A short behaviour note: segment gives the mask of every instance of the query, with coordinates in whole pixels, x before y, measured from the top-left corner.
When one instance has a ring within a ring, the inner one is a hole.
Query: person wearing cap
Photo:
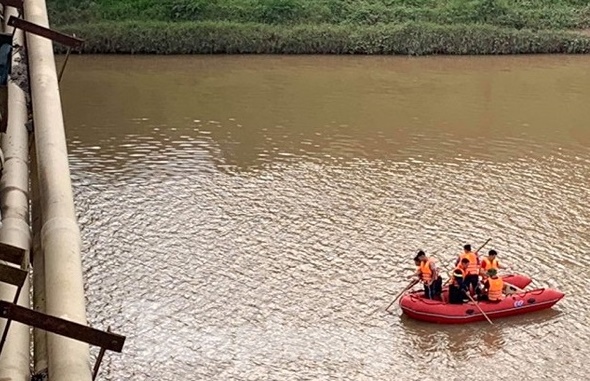
[[[417,265],[417,271],[410,277],[417,276],[423,282],[424,288],[424,298],[433,299],[439,297],[442,291],[442,278],[439,273],[434,260],[427,257],[424,251],[420,250],[414,258],[414,260]]]
[[[465,281],[469,287],[472,296],[479,291],[478,285],[479,281],[479,259],[477,253],[473,252],[470,244],[465,244],[463,248],[465,250],[459,256],[456,262],[456,266],[465,258],[469,260],[469,265],[467,269],[467,274],[464,281]]]
[[[500,302],[504,297],[503,293],[504,285],[502,278],[498,277],[496,269],[489,269],[487,272],[488,279],[484,283],[484,294],[480,295],[479,300],[486,300],[492,302]]]
[[[469,259],[463,258],[459,263],[456,268],[452,271],[450,275],[451,277],[449,287],[449,304],[462,304],[464,300],[465,294],[468,289],[468,284],[465,280],[467,274],[467,270],[469,265]]]
[[[497,251],[492,249],[488,253],[487,257],[483,258],[480,264],[480,274],[484,280],[487,278],[487,271],[491,269],[499,270],[500,269],[508,269],[508,268],[500,264],[497,258]]]

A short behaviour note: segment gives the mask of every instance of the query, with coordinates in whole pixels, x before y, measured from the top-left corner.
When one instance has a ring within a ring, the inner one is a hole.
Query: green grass
[[[50,19],[54,25],[64,25],[88,22],[115,21],[162,21],[171,22],[194,21],[207,21],[293,25],[298,24],[319,24],[356,25],[397,24],[414,21],[446,25],[461,24],[484,24],[519,29],[579,29],[590,28],[590,7],[588,0],[93,0],[48,0]]]
[[[86,39],[85,51],[96,53],[315,53],[380,54],[497,54],[520,53],[588,53],[588,36],[567,31],[590,29],[590,0],[93,0],[48,0],[51,24],[59,30],[74,33]]]
[[[590,38],[578,34],[559,31],[534,31],[509,29],[486,25],[461,25],[449,26],[424,23],[412,23],[395,25],[349,26],[324,24],[287,26],[222,22],[167,23],[163,22],[106,22],[102,23],[74,25],[63,28],[65,32],[86,36],[85,53],[170,54],[209,54],[220,53],[241,54],[264,53],[305,54],[390,54],[413,55],[440,54],[507,54],[530,53],[590,53]]]

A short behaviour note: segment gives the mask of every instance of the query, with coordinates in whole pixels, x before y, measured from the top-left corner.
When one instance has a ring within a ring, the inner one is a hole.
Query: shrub
[[[428,23],[408,23],[396,25],[355,26],[349,25],[298,25],[289,27],[263,24],[218,22],[178,23],[148,22],[134,22],[82,24],[67,27],[63,30],[86,38],[84,53],[175,54],[250,53],[318,54],[393,54],[414,55],[437,54],[497,54],[552,53],[590,53],[590,37],[579,34],[555,31],[540,31],[507,29],[486,25],[439,25]]]

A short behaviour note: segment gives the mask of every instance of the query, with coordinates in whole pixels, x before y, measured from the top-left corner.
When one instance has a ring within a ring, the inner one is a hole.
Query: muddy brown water
[[[445,58],[271,56],[151,57],[75,56],[70,59],[61,86],[76,203],[84,244],[83,261],[90,323],[128,336],[123,353],[106,355],[99,380],[462,380],[467,373],[479,380],[518,378],[525,380],[586,379],[587,339],[590,332],[585,294],[589,288],[590,240],[589,182],[590,176],[590,63],[589,57],[545,56]],[[567,296],[550,311],[465,326],[447,326],[416,322],[402,315],[397,304],[390,315],[382,311],[405,285],[413,267],[412,256],[419,247],[434,255],[447,270],[464,242],[481,245],[490,236],[502,262],[534,279],[533,287],[555,287]]]

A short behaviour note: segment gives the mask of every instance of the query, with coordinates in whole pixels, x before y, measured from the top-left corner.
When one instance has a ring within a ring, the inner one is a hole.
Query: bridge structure
[[[90,327],[87,321],[81,258],[82,242],[75,211],[59,85],[70,51],[81,47],[83,40],[74,36],[68,36],[50,28],[45,0],[0,0],[2,20],[0,39],[0,160],[2,167],[0,187],[0,381],[48,380],[53,381],[88,381],[96,379],[103,356],[107,351],[121,352],[126,338],[103,327]],[[54,44],[67,45],[68,53],[58,74],[54,54]],[[91,364],[90,345],[99,347],[100,351],[95,361]]]

